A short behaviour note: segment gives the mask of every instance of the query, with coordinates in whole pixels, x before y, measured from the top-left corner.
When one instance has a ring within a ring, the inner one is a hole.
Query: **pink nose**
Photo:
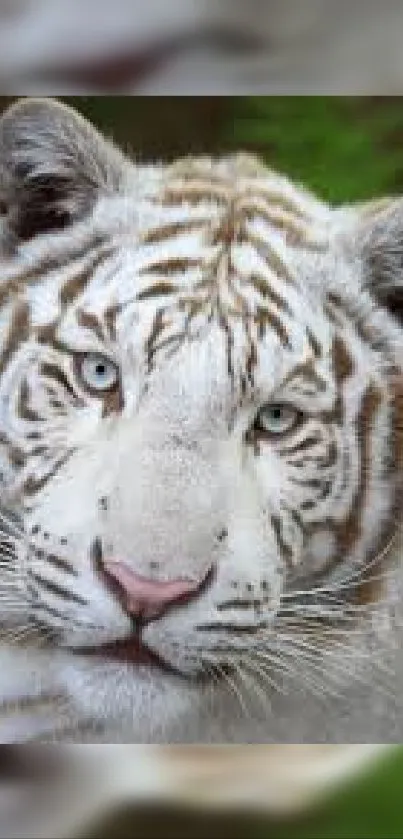
[[[123,562],[105,561],[104,568],[109,576],[118,584],[124,607],[130,615],[147,620],[160,616],[171,606],[185,602],[200,588],[202,582],[197,582],[180,579],[167,582],[160,582],[143,577],[137,574]]]

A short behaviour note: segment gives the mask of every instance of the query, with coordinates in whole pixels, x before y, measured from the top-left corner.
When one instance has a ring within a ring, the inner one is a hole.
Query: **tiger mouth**
[[[138,667],[145,666],[157,669],[166,674],[188,678],[180,671],[160,656],[144,643],[140,636],[137,634],[131,636],[96,646],[86,646],[78,648],[72,648],[71,651],[76,655],[100,659],[115,663],[125,664],[132,667]]]

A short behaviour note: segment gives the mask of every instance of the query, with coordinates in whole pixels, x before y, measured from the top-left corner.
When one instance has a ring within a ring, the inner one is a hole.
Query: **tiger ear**
[[[46,99],[22,99],[8,109],[0,120],[0,201],[5,223],[5,236],[14,243],[30,240],[38,234],[63,230],[75,221],[80,220],[90,212],[100,192],[114,193],[119,190],[124,166],[124,157],[93,128],[91,124],[73,109],[57,101]]]
[[[397,198],[385,199],[369,202],[358,207],[358,222],[355,232],[358,238],[359,248],[364,267],[363,284],[380,305],[384,307],[403,324],[403,199]]]

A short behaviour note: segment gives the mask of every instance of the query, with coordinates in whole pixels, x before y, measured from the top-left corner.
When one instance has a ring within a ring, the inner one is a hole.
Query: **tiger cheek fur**
[[[2,571],[4,629],[0,660],[14,661],[0,696],[6,724],[11,701],[16,716],[15,739],[104,737],[125,742],[215,740],[272,742],[293,732],[281,733],[271,702],[281,692],[331,692],[335,681],[347,690],[362,674],[366,640],[387,600],[386,573],[394,558],[401,492],[401,379],[402,337],[397,308],[402,261],[396,246],[403,224],[400,200],[335,210],[250,157],[190,159],[169,165],[134,165],[69,108],[47,99],[18,102],[0,122],[0,163],[2,199],[0,306],[0,426],[4,543]],[[191,593],[162,608],[162,591],[185,585]],[[325,725],[300,737],[332,738]]]

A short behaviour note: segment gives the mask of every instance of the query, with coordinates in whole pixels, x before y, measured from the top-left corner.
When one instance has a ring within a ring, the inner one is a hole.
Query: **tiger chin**
[[[1,559],[0,740],[4,742],[49,741],[147,743],[281,743],[394,742],[403,736],[399,681],[400,526],[402,459],[402,394],[403,204],[400,198],[334,208],[248,154],[144,164],[128,159],[73,109],[49,99],[18,100],[0,121],[0,379]]]

